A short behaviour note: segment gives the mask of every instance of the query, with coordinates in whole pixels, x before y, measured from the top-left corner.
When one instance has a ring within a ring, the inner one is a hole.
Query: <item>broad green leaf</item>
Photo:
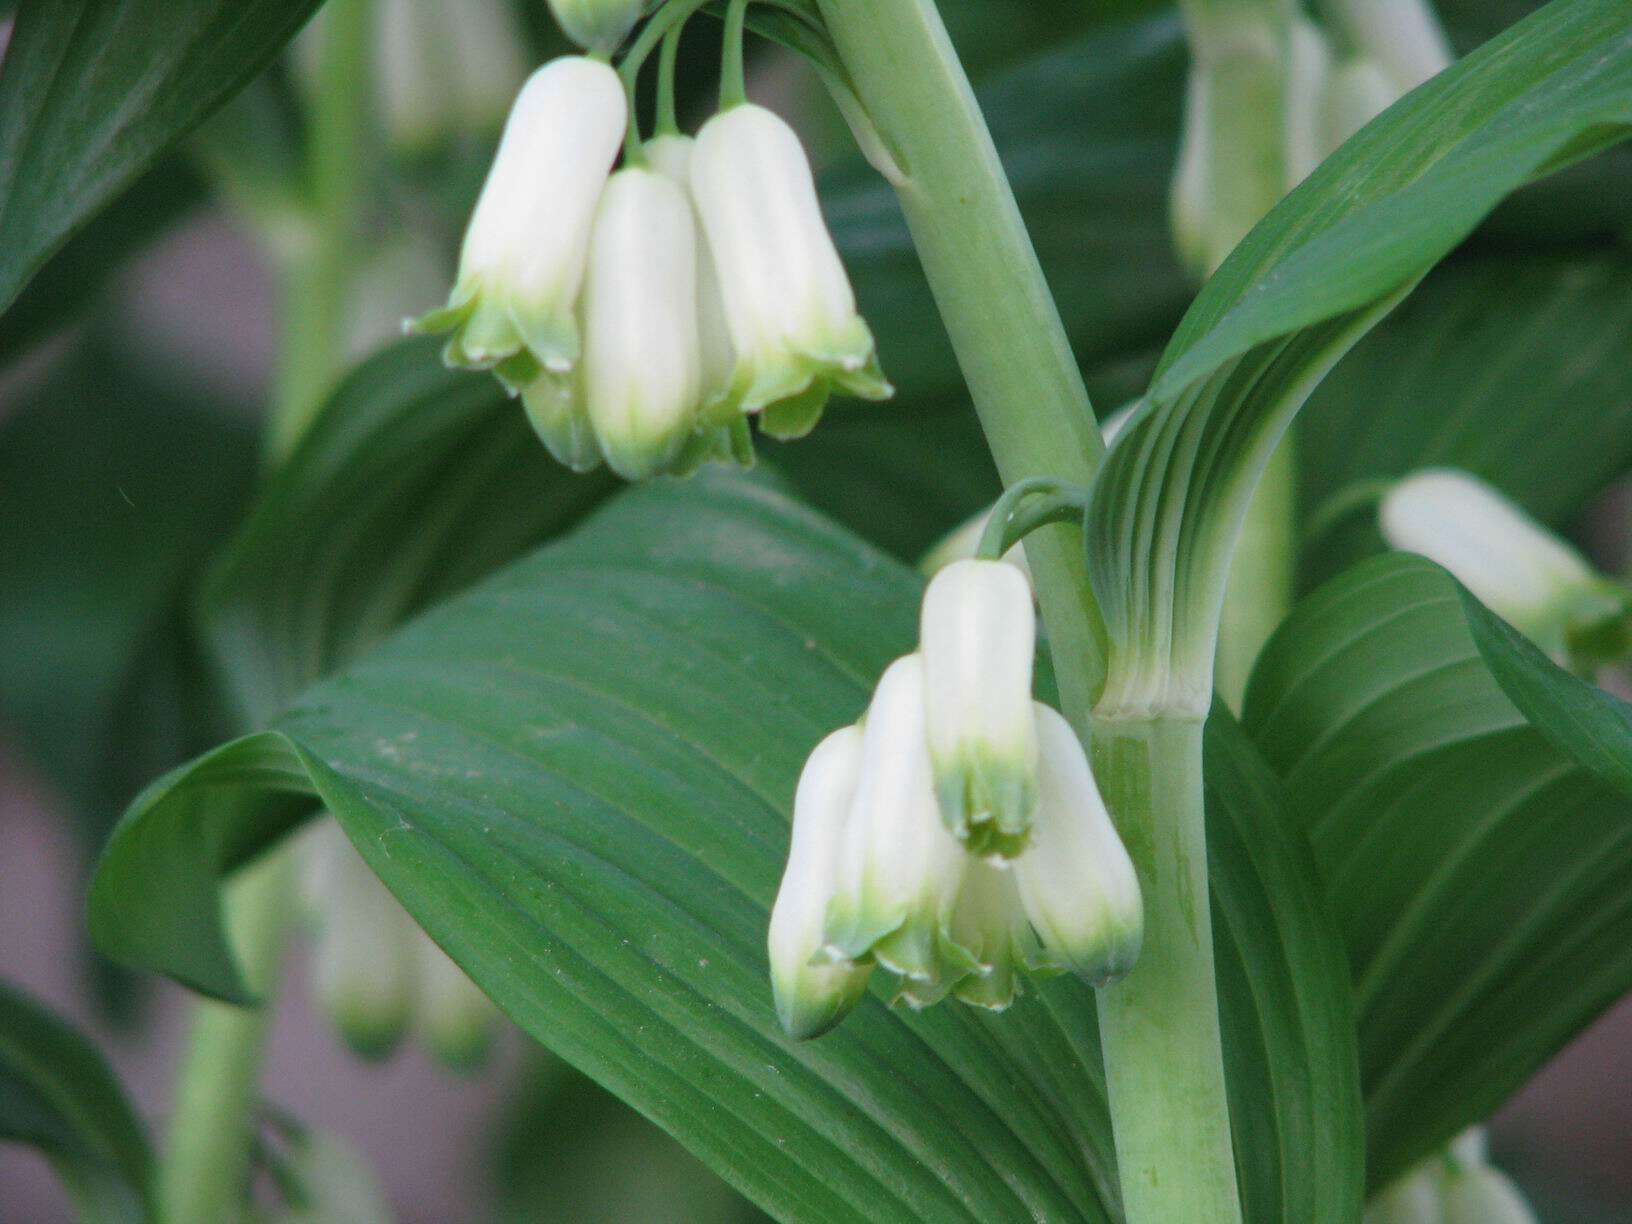
[[[336,391],[294,453],[258,496],[248,518],[217,561],[205,585],[200,613],[214,657],[246,717],[263,721],[310,683],[421,608],[459,589],[568,525],[615,486],[608,475],[576,476],[553,464],[516,403],[506,399],[492,380],[442,368],[434,342],[416,338],[389,347],[354,370]]]
[[[1561,671],[1473,600],[1448,574],[1419,557],[1392,554],[1363,563],[1304,600],[1265,649],[1246,697],[1245,727],[1284,781],[1313,848],[1328,902],[1344,936],[1354,972],[1373,1185],[1382,1183],[1488,1114],[1632,983],[1632,709]]]
[[[1115,713],[1175,709],[1204,713],[1209,703],[1218,617],[1234,542],[1258,477],[1291,420],[1330,368],[1507,194],[1535,177],[1624,137],[1632,124],[1632,10],[1621,0],[1559,0],[1407,96],[1345,144],[1253,230],[1206,285],[1169,345],[1139,414],[1110,451],[1097,482],[1088,525],[1090,569],[1112,648],[1102,706]]]
[[[1425,465],[1462,467],[1497,486],[1545,523],[1567,526],[1605,486],[1632,466],[1632,363],[1627,360],[1632,332],[1632,256],[1622,252],[1456,260],[1437,270],[1407,302],[1354,349],[1310,398],[1297,433],[1303,505],[1313,514],[1377,480],[1396,478]],[[1355,513],[1311,541],[1320,551],[1309,559],[1316,574],[1327,577],[1380,543],[1372,514]]]
[[[41,1150],[61,1179],[82,1219],[95,1222],[144,1221],[152,1218],[149,1191],[151,1158],[145,1133],[108,1064],[88,1040],[53,1013],[11,987],[0,982],[0,1141],[29,1144]]]
[[[268,63],[317,6],[319,0],[26,0],[20,5],[0,76],[0,251],[0,312],[10,305],[45,260],[185,135]]]
[[[219,880],[322,803],[410,912],[524,1029],[663,1126],[754,1200],[784,1219],[1115,1218],[1114,1168],[1089,991],[1058,979],[1000,1018],[949,1006],[910,1016],[871,999],[835,1033],[815,1043],[788,1043],[773,1018],[763,949],[767,916],[785,854],[787,810],[803,757],[826,731],[860,714],[875,676],[914,639],[919,578],[761,482],[711,473],[631,490],[573,534],[439,607],[309,692],[266,732],[227,746],[152,786],[112,838],[90,895],[91,925],[105,950],[222,997],[244,998],[219,927]],[[1234,1071],[1243,1125],[1278,1140],[1255,1151],[1247,1182],[1262,1219],[1304,1219],[1302,1203],[1346,1203],[1359,1175],[1352,1036],[1342,962],[1293,839],[1277,829],[1277,786],[1231,726],[1218,727],[1219,777],[1220,875],[1241,893],[1220,902],[1230,1028],[1245,1035]]]

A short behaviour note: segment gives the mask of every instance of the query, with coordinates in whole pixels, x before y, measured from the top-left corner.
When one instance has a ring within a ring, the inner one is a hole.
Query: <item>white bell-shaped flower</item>
[[[663,174],[645,168],[628,168],[611,176],[596,214],[585,292],[584,388],[590,422],[609,467],[628,480],[641,480],[668,470],[694,428],[701,391],[697,306],[697,263],[692,210],[682,190]]]
[[[691,186],[718,275],[735,361],[730,382],[709,407],[712,423],[723,424],[735,413],[762,413],[761,429],[775,437],[799,437],[813,427],[833,389],[870,399],[888,398],[892,391],[878,367],[873,336],[857,311],[853,291],[821,214],[810,165],[795,133],[782,119],[762,107],[744,103],[714,116],[700,130],[691,159]]]
[[[1537,1224],[1537,1218],[1525,1197],[1504,1173],[1487,1164],[1462,1168],[1449,1168],[1444,1172],[1441,1190],[1441,1224]]]
[[[332,819],[315,828],[308,836],[307,890],[309,903],[320,921],[314,948],[314,992],[320,1006],[349,1048],[365,1058],[380,1058],[390,1053],[406,1030],[411,1016],[414,986],[414,938],[418,928],[352,846]]]
[[[951,936],[951,920],[968,857],[942,824],[935,800],[926,739],[924,667],[916,653],[895,661],[881,677],[864,721],[860,777],[847,819],[835,893],[827,910],[825,955],[830,961],[858,961],[868,957],[923,988],[949,984],[979,967]]]
[[[549,0],[549,7],[561,29],[575,43],[586,50],[609,54],[620,46],[642,14],[646,0]]]
[[[1356,57],[1344,62],[1333,70],[1328,82],[1321,115],[1321,139],[1324,155],[1328,155],[1401,97],[1399,87],[1371,59]]]
[[[1135,869],[1103,802],[1079,739],[1063,715],[1038,702],[1035,709],[1039,756],[1039,796],[1029,849],[1014,862],[1013,870],[1021,902],[1048,958],[1096,986],[1128,973],[1137,958],[1143,939],[1143,903]]]
[[[1401,93],[1408,92],[1446,68],[1453,58],[1446,36],[1428,0],[1325,0],[1325,6],[1336,24],[1363,55],[1377,63]]]
[[[1444,1224],[1440,1198],[1440,1174],[1437,1168],[1423,1166],[1401,1177],[1376,1194],[1366,1204],[1361,1224]]]
[[[966,559],[944,567],[930,582],[921,607],[921,648],[925,681],[928,741],[939,808],[948,828],[976,855],[1010,858],[1024,850],[1037,797],[1037,745],[1031,693],[1035,646],[1035,622],[1030,585],[1018,568],[1001,562]]]
[[[826,964],[812,963],[825,944],[826,909],[835,889],[845,825],[861,771],[864,734],[853,725],[832,733],[813,751],[801,774],[795,798],[789,857],[769,922],[768,949],[776,1011],[784,1031],[796,1039],[810,1039],[827,1031],[848,1013],[863,993],[872,966],[845,961]]]
[[[498,1014],[492,1002],[465,973],[426,933],[414,924],[416,972],[414,1002],[416,1032],[438,1059],[450,1067],[465,1069],[478,1067],[487,1057]]]
[[[1444,567],[1488,607],[1557,658],[1561,658],[1576,636],[1606,631],[1625,620],[1629,604],[1623,587],[1599,575],[1576,550],[1531,519],[1497,490],[1463,471],[1427,468],[1399,481],[1382,497],[1378,521],[1385,540],[1392,548],[1419,553]]]
[[[528,79],[513,107],[494,162],[466,232],[456,284],[447,306],[424,316],[411,326],[424,332],[452,332],[444,354],[450,365],[493,370],[514,390],[530,386],[541,372],[568,374],[579,361],[581,342],[574,306],[582,283],[596,208],[623,137],[627,111],[624,91],[617,73],[606,63],[583,57],[561,57],[541,67]]]

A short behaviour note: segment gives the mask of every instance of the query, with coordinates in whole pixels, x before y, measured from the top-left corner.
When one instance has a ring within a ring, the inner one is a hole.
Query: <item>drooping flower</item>
[[[959,946],[966,949],[979,966],[952,985],[952,993],[962,1002],[996,1011],[1006,1010],[1020,992],[1020,970],[1043,972],[1048,967],[1020,900],[1016,874],[981,861],[969,863],[953,914],[952,935]],[[908,1001],[923,1004],[909,995]]]
[[[861,771],[863,733],[853,725],[832,733],[813,751],[802,772],[796,794],[789,857],[771,917],[768,944],[774,998],[781,1027],[794,1039],[810,1039],[830,1029],[855,1005],[865,987],[872,966],[843,961],[827,964],[812,963],[824,946],[827,905],[836,884],[844,828]]]
[[[1078,736],[1064,717],[1047,705],[1035,703],[1039,764],[1039,797],[1028,851],[1015,860],[1013,870],[1021,904],[1048,957],[1095,986],[1122,976],[1133,967],[1143,940],[1143,905],[1137,875],[1100,794]]]
[[[966,559],[947,566],[931,579],[922,604],[921,637],[929,750],[939,808],[947,827],[978,856],[1014,857],[1025,848],[1037,793],[1037,747],[1031,693],[1035,646],[1035,623],[1030,586],[1018,568],[999,562]]]
[[[1453,59],[1446,36],[1428,0],[1324,0],[1333,22],[1366,58],[1376,62],[1401,93],[1412,90],[1447,67]]]
[[[935,801],[925,726],[925,690],[922,658],[914,653],[892,663],[880,680],[864,722],[861,771],[846,823],[835,891],[827,909],[826,954],[832,962],[872,960],[917,984],[921,993],[951,983],[979,966],[951,937],[952,913],[968,858],[942,823]]]
[[[692,211],[682,190],[662,173],[631,167],[612,176],[596,213],[585,292],[584,390],[589,420],[609,467],[628,480],[645,479],[669,469],[693,430],[702,389],[697,314],[697,262]]]
[[[584,57],[560,57],[537,70],[525,84],[513,108],[492,167],[466,232],[456,283],[447,306],[421,317],[412,327],[430,333],[452,333],[443,354],[449,365],[493,370],[516,392],[534,383],[540,373],[568,374],[580,360],[581,340],[575,305],[582,283],[596,208],[624,133],[627,101],[617,74],[608,64]]]
[[[1379,1192],[1366,1205],[1362,1224],[1536,1224],[1536,1217],[1528,1202],[1509,1177],[1489,1163],[1482,1127],[1474,1127],[1462,1133],[1446,1150],[1425,1160]]]
[[[711,424],[727,424],[732,414],[761,413],[761,430],[774,437],[791,438],[810,432],[833,389],[868,399],[886,399],[892,392],[878,366],[872,333],[857,312],[853,291],[821,214],[810,165],[794,131],[772,111],[745,103],[714,116],[700,130],[691,159],[691,186],[719,280],[734,357],[732,377],[707,410]]]
[[[1467,473],[1449,469],[1424,469],[1398,482],[1383,496],[1378,517],[1383,536],[1392,548],[1418,553],[1443,566],[1483,603],[1560,662],[1574,652],[1615,656],[1623,651],[1632,598],[1623,586],[1597,573],[1576,550],[1538,524],[1495,489]]]
[[[1324,150],[1328,155],[1401,97],[1399,87],[1372,61],[1363,57],[1353,57],[1336,67],[1329,78],[1320,116],[1321,137]]]
[[[1323,102],[1332,72],[1332,53],[1328,40],[1318,25],[1299,15],[1293,17],[1290,28],[1285,110],[1285,172],[1287,189],[1295,187],[1321,162],[1330,150],[1326,144],[1323,123]]]

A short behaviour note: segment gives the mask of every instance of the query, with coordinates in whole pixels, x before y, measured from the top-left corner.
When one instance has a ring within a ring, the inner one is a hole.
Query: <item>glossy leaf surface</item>
[[[1632,982],[1632,709],[1557,668],[1435,566],[1417,556],[1390,554],[1361,564],[1303,601],[1265,649],[1247,696],[1244,725],[1286,785],[1309,839],[1355,974],[1373,1184],[1380,1184],[1488,1114]]]

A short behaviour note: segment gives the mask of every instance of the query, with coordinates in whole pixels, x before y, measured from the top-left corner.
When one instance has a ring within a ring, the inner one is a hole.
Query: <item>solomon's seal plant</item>
[[[279,1103],[317,1099],[264,1058],[301,910],[312,999],[351,1051],[382,1060],[411,1036],[458,1069],[513,1068],[491,1200],[507,1218],[847,1221],[1085,1221],[1091,1224],[1511,1224],[1540,1217],[1485,1150],[1481,1129],[1551,1056],[1632,987],[1632,709],[1611,693],[1632,655],[1623,516],[1600,496],[1632,472],[1628,165],[1612,147],[1632,132],[1632,11],[1624,0],[1486,6],[1410,0],[1186,0],[1170,6],[964,0],[242,0],[237,4],[21,0],[0,74],[0,353],[20,405],[0,427],[0,717],[83,817],[95,851],[85,917],[100,953],[197,994],[171,1094],[133,1104],[88,1037],[0,984],[0,1135],[39,1146],[87,1220],[377,1219],[384,1208],[358,1147]],[[232,381],[177,368],[165,329],[110,318],[115,263],[208,197],[242,222],[279,293],[276,363],[259,457],[239,413],[193,410]]]

